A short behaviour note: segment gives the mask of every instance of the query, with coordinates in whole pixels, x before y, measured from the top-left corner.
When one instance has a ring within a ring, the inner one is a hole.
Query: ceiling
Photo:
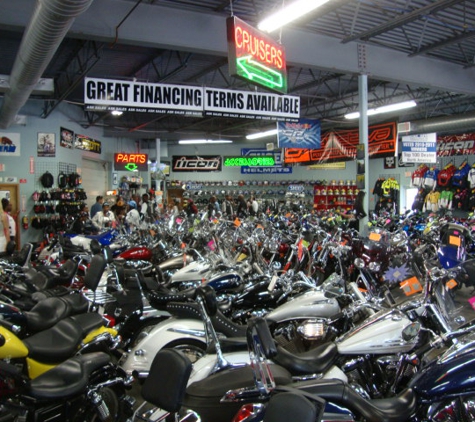
[[[459,0],[333,0],[290,27],[272,34],[287,48],[289,94],[300,96],[302,117],[321,119],[323,129],[356,127],[357,123],[345,120],[342,115],[358,109],[358,74],[368,74],[368,108],[414,99],[418,104],[417,108],[395,115],[370,118],[370,124],[385,119],[405,121],[475,117],[475,2]],[[55,91],[52,96],[30,96],[42,105],[42,117],[46,118],[59,105],[67,103],[78,109],[76,120],[85,128],[96,126],[104,128],[104,135],[126,138],[174,140],[200,136],[243,139],[244,135],[269,127],[269,123],[248,119],[232,119],[127,113],[115,118],[108,113],[83,112],[83,78],[88,77],[131,80],[244,90],[262,90],[229,75],[227,66],[225,20],[233,14],[253,25],[272,11],[281,7],[287,0],[94,0],[89,8],[76,19],[41,76],[54,79]],[[29,21],[35,5],[35,0],[0,1],[0,52],[0,75],[10,75],[19,49],[23,32]]]

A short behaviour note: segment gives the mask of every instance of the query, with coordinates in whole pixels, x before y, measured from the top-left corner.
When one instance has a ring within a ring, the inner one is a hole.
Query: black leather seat
[[[27,319],[27,323],[29,332],[36,332],[44,330],[51,327],[64,318],[69,317],[71,309],[65,301],[61,300],[61,298],[51,297],[38,302],[30,311],[24,313]]]
[[[48,278],[46,282],[42,289],[49,289],[62,284],[71,284],[72,281],[77,272],[78,268],[78,263],[72,259],[68,259],[64,264],[57,268],[53,267],[43,267],[39,270]]]
[[[33,359],[43,363],[56,364],[64,361],[74,355],[77,351],[84,337],[94,329],[98,328],[103,325],[103,319],[99,314],[93,313],[87,313],[66,318],[60,321],[55,325],[48,329],[35,334],[25,339],[24,343],[28,350],[28,356]]]
[[[332,366],[338,356],[338,351],[337,347],[334,343],[328,342],[306,352],[295,354],[289,352],[280,346],[277,346],[277,354],[271,359],[276,363],[284,367],[294,375],[301,375],[317,373],[322,373]]]
[[[320,412],[316,405],[302,395],[296,393],[284,392],[272,396],[267,405],[263,422],[287,422],[291,421],[306,422],[314,422],[319,420],[318,417]]]
[[[50,400],[59,399],[80,394],[84,391],[89,381],[91,374],[96,370],[106,365],[111,361],[107,354],[100,352],[83,355],[79,355],[69,359],[52,369],[39,376],[30,382],[29,389],[29,395],[35,399]]]

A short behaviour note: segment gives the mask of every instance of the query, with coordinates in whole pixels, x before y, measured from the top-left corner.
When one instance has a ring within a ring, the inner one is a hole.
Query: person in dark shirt
[[[90,213],[90,218],[92,219],[97,212],[102,211],[102,205],[104,201],[103,196],[100,196],[100,195],[96,197],[96,203],[92,205]]]

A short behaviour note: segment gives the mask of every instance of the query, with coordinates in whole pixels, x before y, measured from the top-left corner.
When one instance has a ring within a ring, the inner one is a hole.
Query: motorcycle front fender
[[[120,364],[129,376],[134,372],[141,374],[148,374],[151,364],[157,352],[174,342],[181,340],[192,339],[201,342],[206,348],[206,340],[204,328],[204,324],[200,320],[184,319],[177,319],[172,317],[156,325],[138,344],[122,356]]]

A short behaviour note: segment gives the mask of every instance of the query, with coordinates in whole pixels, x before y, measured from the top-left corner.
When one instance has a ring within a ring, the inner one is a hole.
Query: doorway
[[[14,218],[16,226],[16,233],[15,240],[17,249],[19,249],[21,243],[19,225],[20,202],[19,193],[19,184],[0,184],[0,200],[3,198],[7,198],[12,206],[11,216]]]

